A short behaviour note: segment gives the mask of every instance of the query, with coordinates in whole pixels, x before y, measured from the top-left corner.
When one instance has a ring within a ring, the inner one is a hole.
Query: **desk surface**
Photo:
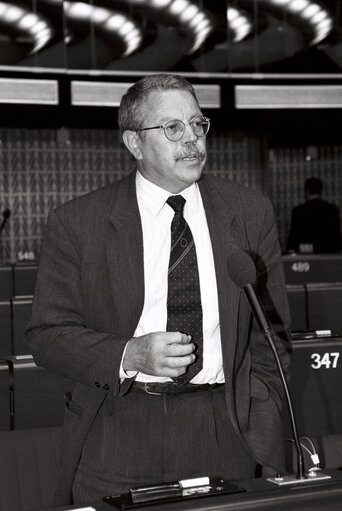
[[[280,488],[264,479],[259,479],[248,481],[240,481],[236,483],[245,488],[246,492],[228,495],[205,497],[189,500],[136,507],[133,511],[272,511],[300,511],[304,510],[319,511],[342,511],[342,471],[324,471],[332,475],[332,479],[318,483],[311,482],[290,487],[284,487]],[[89,504],[97,511],[114,511],[119,509],[104,502],[98,502]],[[63,511],[80,509],[72,506],[47,511]]]

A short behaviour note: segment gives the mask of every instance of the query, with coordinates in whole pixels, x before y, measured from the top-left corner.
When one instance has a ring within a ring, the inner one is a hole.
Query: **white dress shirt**
[[[142,222],[145,294],[143,310],[134,335],[136,337],[158,331],[166,331],[167,315],[168,268],[170,254],[171,232],[171,223],[174,216],[174,210],[165,202],[171,194],[149,181],[137,171],[136,182],[137,199]],[[180,193],[185,199],[184,216],[191,229],[196,248],[200,285],[200,290],[203,314],[203,369],[192,379],[191,383],[220,383],[224,382],[221,345],[216,277],[211,242],[204,208],[198,185],[194,183]],[[170,381],[169,377],[156,377],[139,372],[135,380],[145,382],[156,381],[161,382]],[[137,373],[125,373],[121,367],[120,377],[124,378]]]

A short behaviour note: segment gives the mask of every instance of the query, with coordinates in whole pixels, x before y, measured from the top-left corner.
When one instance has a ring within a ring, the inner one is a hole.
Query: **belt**
[[[132,385],[131,390],[143,391],[148,394],[155,395],[160,395],[164,394],[171,395],[182,393],[190,393],[202,391],[206,391],[225,386],[224,383],[220,384],[216,383],[212,384],[205,383],[207,384],[182,384],[175,382],[167,382],[163,383],[155,382],[144,382],[134,381]]]

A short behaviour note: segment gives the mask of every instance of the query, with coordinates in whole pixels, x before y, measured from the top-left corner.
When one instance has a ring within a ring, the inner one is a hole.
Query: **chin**
[[[189,171],[189,168],[187,172],[185,171],[181,177],[183,183],[186,183],[187,186],[189,186],[193,183],[197,181],[198,181],[201,176],[202,172],[202,168],[198,168],[196,169],[191,169],[193,170]]]

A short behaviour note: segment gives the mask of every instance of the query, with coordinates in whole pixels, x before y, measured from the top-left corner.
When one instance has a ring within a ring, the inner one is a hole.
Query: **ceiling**
[[[20,0],[0,0],[0,66],[109,71],[161,71],[211,73],[341,73],[342,63],[342,0],[131,0]]]

